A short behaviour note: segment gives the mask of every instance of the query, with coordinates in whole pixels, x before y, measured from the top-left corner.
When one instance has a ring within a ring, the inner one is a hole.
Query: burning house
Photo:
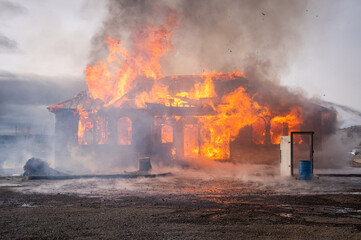
[[[57,167],[73,165],[74,160],[92,162],[95,169],[135,165],[139,157],[151,157],[153,161],[160,161],[166,164],[170,164],[175,161],[200,161],[219,160],[256,162],[278,160],[280,136],[287,135],[292,131],[315,131],[315,142],[320,144],[323,138],[334,131],[335,113],[331,110],[322,107],[301,96],[295,94],[273,82],[249,78],[239,71],[227,73],[215,72],[206,72],[200,75],[185,75],[164,77],[161,72],[160,58],[171,51],[172,46],[170,38],[173,29],[177,23],[171,12],[168,16],[166,22],[158,27],[149,27],[145,30],[132,32],[133,45],[128,51],[119,40],[108,38],[106,42],[108,46],[108,56],[104,61],[100,61],[88,66],[85,72],[88,90],[80,93],[72,99],[49,107],[49,111],[55,114],[55,159]],[[268,157],[256,157],[259,152],[267,152]],[[302,143],[303,139],[299,138],[297,142]]]
[[[144,156],[169,164],[176,160],[190,161],[197,160],[206,161],[210,159],[219,160],[258,162],[257,152],[269,152],[268,158],[263,157],[261,161],[277,160],[280,136],[287,135],[292,131],[306,130],[315,132],[316,143],[321,143],[323,138],[334,131],[326,126],[332,126],[335,120],[335,113],[289,92],[284,88],[269,82],[260,82],[248,80],[239,72],[233,73],[214,73],[199,75],[161,77],[147,91],[152,92],[156,83],[156,89],[167,94],[150,102],[149,96],[131,92],[112,104],[106,105],[101,100],[92,98],[89,91],[81,92],[72,99],[49,107],[49,111],[54,112],[56,120],[55,136],[55,155],[57,165],[70,164],[73,158],[84,157],[103,166],[120,166],[136,164],[139,157]],[[153,79],[139,78],[138,77],[136,86]],[[147,101],[141,102],[139,97],[143,97]]]

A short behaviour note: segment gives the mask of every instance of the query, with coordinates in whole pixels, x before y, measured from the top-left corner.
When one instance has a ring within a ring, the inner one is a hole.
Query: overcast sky
[[[348,106],[361,112],[361,1],[355,0],[349,0],[331,1],[326,0],[322,1],[313,1],[309,9],[309,15],[311,15],[304,29],[304,44],[301,55],[294,61],[292,69],[288,76],[284,76],[282,83],[286,85],[297,86],[303,89],[307,92],[309,97],[317,96],[325,100]]]
[[[91,50],[92,38],[101,26],[107,12],[105,1],[87,0],[68,1],[60,0],[50,0],[4,1],[0,0],[0,74],[0,88],[4,89],[6,80],[8,86],[14,80],[24,82],[33,80],[38,76],[37,83],[43,92],[51,87],[45,82],[50,82],[69,90],[67,94],[59,94],[42,103],[41,107],[55,103],[63,97],[74,94],[80,88],[85,87],[84,70],[89,61],[89,55]],[[310,97],[316,97],[350,107],[361,112],[361,1],[355,0],[322,0],[310,2],[305,13],[305,20],[298,28],[302,29],[301,42],[299,52],[291,61],[289,70],[282,74],[280,82],[284,85],[303,90]],[[64,86],[65,82],[76,86],[72,91]],[[5,107],[0,112],[0,121],[4,115]],[[27,91],[26,83],[19,91]],[[0,108],[4,103],[4,98],[0,98]],[[37,109],[40,105],[35,101],[34,105]]]
[[[92,37],[101,24],[105,11],[104,1],[71,1],[39,0],[19,1],[14,0],[10,1],[0,1],[0,70],[7,71],[18,74],[31,74],[60,77],[61,76],[83,76],[83,71],[86,66]],[[9,42],[12,44],[5,44]]]

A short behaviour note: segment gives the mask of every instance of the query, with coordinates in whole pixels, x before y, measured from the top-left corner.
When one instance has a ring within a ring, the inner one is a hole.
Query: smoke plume
[[[109,13],[105,20],[102,28],[93,40],[93,49],[90,60],[95,61],[104,54],[105,46],[104,39],[108,37],[120,39],[127,45],[131,44],[128,38],[132,30],[145,28],[151,24],[156,25],[163,21],[168,9],[176,10],[180,23],[173,36],[174,51],[172,55],[165,58],[163,64],[164,75],[192,74],[200,73],[206,70],[213,70],[226,72],[238,69],[245,72],[247,77],[260,77],[272,80],[277,80],[281,73],[289,66],[290,62],[297,54],[297,49],[300,49],[302,42],[300,27],[306,12],[307,1],[254,1],[250,0],[236,1],[198,0],[171,1],[161,0],[155,1],[135,0],[127,0],[121,1],[111,0],[108,5]]]

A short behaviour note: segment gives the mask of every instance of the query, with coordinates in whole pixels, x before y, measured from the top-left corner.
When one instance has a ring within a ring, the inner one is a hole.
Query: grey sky
[[[309,8],[308,15],[309,15],[308,22],[304,28],[304,44],[301,55],[293,62],[289,75],[285,75],[281,82],[284,84],[301,88],[308,93],[309,98],[315,96],[328,101],[334,102],[351,107],[357,110],[361,111],[361,9],[361,2],[356,0],[328,1],[313,1]]]
[[[2,1],[0,8],[0,34],[16,42],[19,49],[18,53],[0,53],[0,69],[7,72],[26,74],[33,74],[49,76],[81,76],[86,66],[92,37],[101,24],[101,20],[105,12],[104,1],[54,1],[42,0],[20,1],[12,0],[14,1]],[[16,11],[17,7],[22,10]]]
[[[84,83],[84,70],[89,61],[92,43],[92,38],[100,28],[107,12],[105,1],[90,0],[64,1],[34,0],[22,1],[18,0],[0,1],[0,72],[4,72],[22,76],[21,81],[29,81],[34,78],[27,78],[23,76],[42,76],[39,80],[56,84],[75,81],[78,90],[80,82]],[[294,26],[302,30],[301,41],[299,52],[290,63],[291,68],[280,76],[280,81],[283,85],[290,86],[296,89],[301,89],[310,97],[318,97],[324,100],[338,103],[361,111],[361,23],[361,2],[357,0],[322,0],[310,2],[305,13],[305,21],[299,26]],[[265,16],[259,15],[267,20],[267,11]],[[195,67],[189,74],[201,72],[194,72]]]

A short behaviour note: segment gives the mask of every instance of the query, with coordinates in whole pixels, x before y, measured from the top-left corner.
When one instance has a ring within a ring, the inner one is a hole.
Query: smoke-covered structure
[[[104,103],[90,97],[88,92],[81,92],[74,98],[49,108],[56,116],[56,149],[55,156],[57,165],[67,164],[76,164],[78,158],[87,159],[87,165],[110,168],[115,166],[122,167],[136,164],[139,156],[147,156],[167,164],[172,164],[176,161],[182,160],[188,162],[197,161],[224,160],[253,163],[276,162],[279,154],[279,139],[281,135],[288,135],[292,131],[315,131],[315,141],[319,148],[324,138],[333,133],[335,125],[335,112],[315,104],[308,100],[289,92],[285,89],[270,82],[262,82],[263,90],[259,91],[258,82],[233,74],[216,74],[212,82],[215,93],[215,97],[193,98],[182,95],[194,93],[194,86],[199,86],[206,81],[208,75],[171,76],[156,80],[169,91],[168,98],[150,102],[145,102],[145,107],[138,107],[135,103],[135,99],[130,98],[119,106],[104,106]],[[302,139],[298,139],[298,143],[302,143]]]
[[[56,165],[73,168],[76,163],[95,169],[112,169],[136,165],[138,157],[150,157],[165,164],[177,162],[197,163],[218,160],[253,163],[260,162],[274,162],[278,161],[280,136],[287,135],[292,131],[315,131],[316,148],[320,148],[324,139],[335,131],[336,115],[334,111],[320,106],[278,84],[277,78],[287,66],[290,57],[295,54],[299,43],[295,26],[300,20],[305,9],[305,3],[281,1],[271,5],[264,1],[182,1],[175,3],[164,1],[109,1],[109,15],[98,35],[94,37],[94,46],[90,62],[85,71],[88,90],[80,93],[72,99],[49,107],[56,117],[55,136],[55,153]],[[307,139],[297,138],[296,144],[307,144]],[[183,75],[197,71],[203,74]],[[203,70],[216,68],[218,72]],[[243,73],[233,69],[246,69]]]

